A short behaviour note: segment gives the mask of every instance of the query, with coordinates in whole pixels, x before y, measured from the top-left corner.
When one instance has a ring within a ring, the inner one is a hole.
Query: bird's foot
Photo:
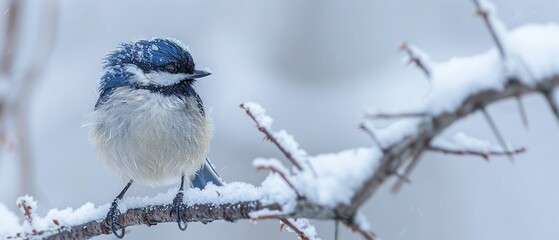
[[[182,190],[180,190],[176,195],[174,199],[173,200],[173,207],[170,213],[172,218],[174,214],[175,215],[179,229],[183,231],[186,230],[188,224],[187,221],[183,221],[182,218],[182,212],[181,214],[182,209],[181,206],[183,201],[183,197],[184,195]]]
[[[125,229],[119,222],[119,218],[121,214],[120,210],[118,208],[118,203],[119,199],[118,198],[113,201],[105,219],[106,222],[109,226],[113,234],[118,238],[123,238],[125,234]]]

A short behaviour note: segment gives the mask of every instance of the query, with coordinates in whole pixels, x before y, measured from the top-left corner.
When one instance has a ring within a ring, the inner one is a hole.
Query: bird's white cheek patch
[[[178,73],[174,74],[166,72],[161,72],[156,71],[145,74],[145,77],[152,83],[160,85],[167,86],[175,84],[187,78],[189,74],[182,73]]]
[[[156,71],[148,73],[145,73],[135,65],[129,65],[125,67],[127,71],[134,74],[136,81],[145,84],[152,84],[164,86],[169,86],[177,83],[184,79],[186,79],[190,74],[180,73],[174,74],[166,72],[162,72]]]

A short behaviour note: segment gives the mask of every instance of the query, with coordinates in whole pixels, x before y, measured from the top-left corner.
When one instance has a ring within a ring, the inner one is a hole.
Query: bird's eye
[[[172,73],[177,73],[179,69],[179,67],[175,65],[171,64],[170,65],[166,65],[165,68],[167,72]]]

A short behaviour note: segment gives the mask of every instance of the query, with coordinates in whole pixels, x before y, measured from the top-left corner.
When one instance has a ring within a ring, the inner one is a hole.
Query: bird
[[[175,184],[180,181],[180,186],[172,204],[171,217],[175,216],[180,230],[187,229],[187,222],[181,218],[181,207],[185,182],[189,182],[191,186],[202,189],[210,182],[219,186],[224,184],[207,157],[214,128],[211,120],[206,114],[202,100],[193,87],[196,81],[211,74],[209,70],[200,70],[195,68],[195,64],[187,46],[179,40],[172,38],[154,38],[122,43],[105,57],[103,64],[103,72],[98,84],[98,92],[99,96],[89,121],[91,138],[102,164],[127,183],[123,189],[113,201],[105,219],[113,234],[119,238],[124,237],[124,228],[118,221],[121,214],[117,206],[133,182],[154,187]]]

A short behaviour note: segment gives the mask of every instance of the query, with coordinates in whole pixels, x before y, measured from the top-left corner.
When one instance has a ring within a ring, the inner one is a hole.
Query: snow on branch
[[[476,14],[482,17],[500,54],[501,54],[501,57],[506,58],[508,57],[508,53],[507,35],[508,33],[504,24],[496,15],[496,6],[492,3],[487,0],[473,0],[474,4],[476,8]]]
[[[366,148],[350,149],[336,153],[311,156],[301,149],[292,136],[283,131],[273,132],[271,126],[273,121],[257,103],[244,103],[242,107],[267,139],[278,147],[293,168],[286,167],[278,160],[255,160],[254,165],[258,168],[272,171],[259,187],[237,182],[218,187],[210,185],[203,190],[191,189],[184,191],[183,218],[190,222],[208,223],[216,220],[232,221],[244,219],[278,219],[291,228],[303,239],[316,239],[316,231],[305,219],[335,220],[344,223],[367,239],[375,238],[359,209],[379,188],[390,177],[407,178],[425,151],[438,150],[455,153],[464,153],[482,156],[518,154],[525,149],[509,149],[508,145],[497,147],[459,134],[452,143],[442,143],[438,138],[444,130],[458,120],[478,111],[484,110],[486,106],[501,100],[514,98],[533,93],[544,94],[555,112],[559,112],[555,99],[548,97],[559,84],[559,24],[540,25],[526,25],[509,32],[503,27],[497,35],[502,42],[506,41],[506,47],[500,46],[480,55],[463,58],[456,58],[430,66],[429,71],[431,90],[421,104],[402,109],[399,120],[384,129],[374,129],[369,121],[361,126],[378,142]],[[33,215],[32,228],[24,224],[11,230],[8,236],[32,236],[22,235],[40,231],[40,236],[49,239],[82,239],[111,233],[104,219],[109,203],[96,208],[91,202],[77,209],[50,210],[44,218]],[[122,199],[119,224],[125,227],[137,225],[153,225],[177,220],[170,216],[172,198],[177,190],[173,189],[168,192],[151,198],[133,197]],[[507,60],[502,57],[500,47],[515,54],[515,62],[523,64],[513,64],[505,72]],[[476,1],[479,10],[489,17],[487,1]],[[0,233],[6,232],[1,225]],[[404,169],[404,175],[399,173]]]
[[[432,140],[454,122],[495,102],[532,93],[542,93],[542,88],[552,92],[559,84],[559,26],[554,23],[544,25],[526,25],[508,33],[508,42],[530,70],[534,79],[518,78],[522,75],[507,75],[502,70],[503,62],[497,51],[492,50],[480,55],[466,58],[455,58],[445,63],[438,64],[433,70],[431,80],[432,88],[423,103],[418,106],[413,106],[403,112],[412,112],[427,113],[421,118],[403,119],[391,125],[385,129],[376,129],[375,133],[385,148],[385,152],[375,173],[369,177],[358,193],[352,200],[352,206],[346,209],[347,213],[353,213],[391,176],[398,177],[398,171],[431,147]],[[512,69],[514,73],[523,69]]]
[[[431,144],[427,149],[431,151],[439,152],[447,154],[464,155],[472,155],[481,157],[488,161],[490,156],[508,156],[522,153],[527,150],[524,148],[517,148],[512,150],[504,149],[500,147],[492,145],[489,141],[472,138],[461,132],[459,132],[453,136],[452,141],[448,141],[440,138],[433,140]]]
[[[424,52],[415,46],[407,43],[403,43],[400,47],[400,50],[406,52],[407,56],[404,60],[407,64],[409,64],[413,63],[419,68],[420,68],[429,79],[431,75],[431,71],[433,63],[430,60],[429,56]]]
[[[277,147],[286,157],[297,169],[302,171],[304,166],[309,166],[306,162],[307,154],[305,151],[301,150],[291,135],[284,131],[276,132],[271,132],[271,126],[273,121],[270,117],[266,115],[265,110],[259,105],[255,103],[251,102],[247,102],[240,105],[241,108],[245,110],[247,114],[257,125],[258,130],[265,134],[265,138],[273,142]]]

